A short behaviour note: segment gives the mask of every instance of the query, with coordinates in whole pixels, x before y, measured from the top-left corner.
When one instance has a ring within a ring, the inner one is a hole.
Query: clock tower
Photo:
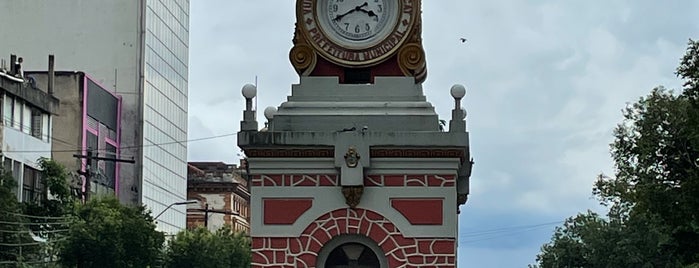
[[[448,126],[441,123],[432,104],[427,101],[421,85],[426,78],[426,61],[421,39],[421,0],[297,0],[296,16],[297,20],[290,60],[301,81],[292,86],[291,96],[277,107],[267,107],[264,112],[267,121],[264,128],[259,129],[252,103],[256,95],[255,85],[244,85],[243,94],[247,103],[237,141],[247,157],[251,190],[251,232],[254,267],[456,267],[459,207],[466,202],[472,165],[464,111],[460,105],[466,90],[459,84],[444,92],[455,100]]]
[[[300,76],[334,76],[339,78],[340,83],[359,83],[374,82],[374,78],[380,76],[396,76],[413,77],[417,83],[426,79],[426,68],[425,57],[421,39],[420,1],[408,0],[298,0],[297,5],[297,19],[294,46],[290,53],[290,61]]]

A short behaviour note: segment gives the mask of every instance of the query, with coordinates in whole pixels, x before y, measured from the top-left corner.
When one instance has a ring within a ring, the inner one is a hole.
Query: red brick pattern
[[[364,185],[368,187],[375,186],[404,187],[454,187],[456,182],[454,175],[369,175],[364,178]]]
[[[454,238],[407,238],[386,218],[370,210],[346,208],[333,211],[322,216],[308,226],[300,237],[275,238],[265,237],[253,237],[253,260],[252,267],[315,267],[317,256],[323,245],[336,236],[346,234],[360,234],[369,237],[376,242],[385,253],[389,267],[455,267],[455,250],[456,244]]]
[[[295,174],[279,174],[277,175],[252,175],[252,186],[263,187],[280,187],[284,186],[307,187],[334,186],[338,186],[339,182],[338,175],[332,174],[317,174],[313,175]]]

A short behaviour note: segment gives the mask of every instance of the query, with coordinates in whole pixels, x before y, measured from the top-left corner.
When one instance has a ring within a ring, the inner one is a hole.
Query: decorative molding
[[[410,43],[401,48],[398,54],[398,64],[401,70],[405,76],[410,76],[415,77],[416,82],[423,82],[426,78],[426,64],[425,53],[421,44],[415,43]]]
[[[454,187],[456,184],[456,175],[403,175],[397,174],[395,175],[369,175],[364,177],[364,185],[367,187]]]
[[[356,150],[356,148],[352,146],[350,146],[344,157],[347,167],[352,168],[356,168],[361,157]]]
[[[460,158],[462,163],[465,159],[466,151],[465,149],[448,148],[377,148],[371,148],[370,155],[373,158]]]
[[[307,149],[295,148],[289,149],[283,148],[279,148],[261,149],[257,148],[255,149],[248,149],[244,150],[245,155],[250,158],[286,158],[290,157],[299,158],[330,158],[334,157],[334,148],[321,148]]]
[[[358,204],[360,203],[364,188],[363,186],[343,186],[342,189],[342,193],[345,198],[346,202],[346,203],[350,208],[355,209]]]
[[[364,187],[454,187],[456,184],[456,175],[445,175],[437,174],[433,175],[425,174],[383,174],[381,175],[368,175],[364,177],[363,183]],[[268,175],[263,174],[259,175],[251,175],[251,185],[254,187],[332,187],[339,186],[339,176],[336,174],[276,174]]]
[[[457,214],[460,214],[460,206],[465,204],[467,202],[468,196],[467,194],[457,194]]]
[[[251,175],[251,182],[253,187],[330,187],[339,185],[339,177],[335,174],[280,174],[276,175]]]
[[[315,67],[317,63],[317,54],[312,47],[303,41],[299,40],[297,44],[297,36],[301,36],[298,32],[300,27],[296,26],[296,31],[294,41],[295,44],[291,50],[289,56],[292,65],[299,75],[304,76],[308,76],[312,72]]]

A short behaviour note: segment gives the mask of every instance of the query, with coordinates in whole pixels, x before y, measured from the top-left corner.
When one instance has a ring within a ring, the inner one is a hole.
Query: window
[[[11,172],[12,170],[12,159],[5,157],[3,161],[3,172]]]
[[[13,111],[13,99],[10,95],[6,95],[4,96],[3,109],[3,121],[5,126],[12,126],[13,116],[14,118]]]
[[[104,185],[110,189],[113,193],[115,186],[116,165],[116,161],[104,161],[104,171],[105,180],[103,181]],[[106,145],[106,153],[107,157],[111,157],[115,158],[117,157],[116,152],[116,147],[108,143]]]
[[[21,120],[18,122],[21,122],[21,129],[24,133],[32,135],[31,134],[31,120],[32,108],[28,105],[25,103],[24,105],[20,105],[17,107],[21,107],[21,113],[20,111],[21,116]]]
[[[41,172],[26,165],[24,166],[23,189],[23,202],[30,202],[41,201],[43,198],[43,185],[41,182]]]
[[[31,119],[30,123],[31,135],[37,138],[42,139],[42,134],[43,128],[42,123],[43,119],[41,111],[37,109],[31,109]]]
[[[21,101],[17,100],[18,99],[13,99],[12,112],[12,127],[21,130],[21,118],[22,120],[21,114],[22,110],[21,108],[22,104]]]
[[[98,150],[98,136],[95,134],[89,131],[86,132],[87,136],[86,141],[87,149],[90,150]]]
[[[50,138],[50,119],[49,114],[45,113],[43,113],[42,116],[42,134],[43,132],[42,138],[45,142],[49,142]]]
[[[6,156],[3,160],[2,172],[5,173],[9,173],[11,177],[13,159],[7,158]],[[16,178],[13,178],[15,182],[12,186],[12,191],[17,197],[18,195],[18,188],[16,184]],[[1,183],[5,183],[4,181]]]
[[[14,193],[16,194],[18,198],[20,197],[21,185],[18,183],[20,183],[21,173],[21,163],[17,161],[13,161],[12,159],[6,158],[4,164],[9,167],[6,172],[11,172],[13,177],[15,181]]]

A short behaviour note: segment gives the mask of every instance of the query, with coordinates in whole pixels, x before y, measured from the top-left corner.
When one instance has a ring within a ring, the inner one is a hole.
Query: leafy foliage
[[[68,183],[68,175],[64,167],[60,164],[51,159],[45,158],[41,158],[37,161],[41,170],[42,182],[48,190],[53,198],[49,198],[48,193],[44,193],[47,195],[45,199],[52,199],[62,203],[68,203],[73,201],[75,197],[71,195],[70,189]]]
[[[690,39],[689,42],[687,52],[681,60],[680,66],[678,68],[676,74],[680,77],[685,80],[684,86],[686,95],[691,99],[695,101],[699,99],[699,42]]]
[[[200,268],[217,267],[249,267],[251,262],[250,247],[250,241],[241,233],[235,233],[227,226],[213,233],[204,227],[199,227],[191,231],[183,231],[177,234],[175,238],[171,241],[166,252],[166,267],[177,268],[183,268],[196,267]]]
[[[0,211],[3,222],[0,226],[0,233],[2,248],[0,248],[0,261],[7,263],[22,263],[35,265],[41,263],[46,265],[51,262],[50,256],[55,255],[55,244],[65,229],[66,214],[69,213],[74,200],[62,189],[68,189],[65,180],[66,175],[62,166],[50,159],[42,158],[37,161],[41,169],[42,177],[41,183],[46,186],[41,198],[27,203],[19,203],[13,189],[16,189],[16,183],[9,173],[3,173],[0,194]]]
[[[608,216],[602,217],[589,211],[568,219],[562,227],[558,227],[550,243],[544,245],[536,260],[541,267],[699,267],[699,194],[699,93],[699,43],[690,40],[687,53],[683,58],[676,74],[685,80],[683,93],[678,95],[661,88],[656,88],[652,92],[624,110],[624,121],[618,125],[614,133],[615,139],[610,148],[617,172],[613,178],[600,176],[596,182],[593,191],[603,205],[609,208]]]
[[[20,224],[26,220],[19,216],[21,212],[21,208],[13,189],[17,184],[9,172],[0,169],[0,262],[18,262],[20,256],[19,247],[15,245],[31,242],[25,227]]]
[[[61,242],[60,258],[59,262],[65,266],[74,267],[145,267],[155,264],[159,256],[161,248],[164,242],[164,235],[160,232],[156,231],[152,216],[142,206],[132,207],[122,205],[114,198],[105,198],[103,199],[93,199],[82,205],[78,205],[75,210],[75,216],[71,223],[69,233],[65,241]]]

